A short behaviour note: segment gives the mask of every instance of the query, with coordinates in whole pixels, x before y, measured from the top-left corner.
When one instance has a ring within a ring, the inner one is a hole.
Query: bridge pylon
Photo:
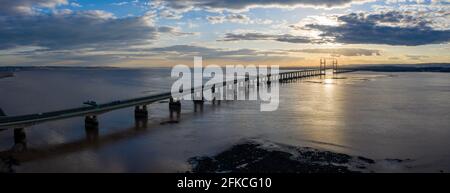
[[[332,57],[330,58],[320,58],[320,65],[319,69],[320,73],[324,75],[326,74],[327,66],[327,61],[331,61],[331,68],[333,72],[333,74],[338,73],[338,60],[336,58]]]

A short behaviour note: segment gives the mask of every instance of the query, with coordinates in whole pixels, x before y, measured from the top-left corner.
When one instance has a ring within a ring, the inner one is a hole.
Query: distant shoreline
[[[370,66],[352,67],[355,69],[362,71],[386,72],[435,72],[450,73],[450,65],[442,66],[425,66],[421,65],[415,66],[411,65],[405,66],[398,66],[400,65],[390,66],[392,65],[383,66],[379,65],[381,66]]]
[[[360,71],[388,72],[435,72],[450,73],[450,63],[421,63],[417,64],[378,64],[356,65],[342,65],[338,67],[345,69],[354,69]],[[170,68],[170,66],[166,67],[150,67],[152,66],[142,68],[122,67],[100,66],[0,66],[0,78],[15,76],[13,72],[19,71],[38,70],[71,70],[75,69],[98,70],[123,69],[137,69]],[[309,68],[314,68],[318,66],[312,66],[304,67],[298,66],[300,67],[280,67],[280,70],[295,70]]]

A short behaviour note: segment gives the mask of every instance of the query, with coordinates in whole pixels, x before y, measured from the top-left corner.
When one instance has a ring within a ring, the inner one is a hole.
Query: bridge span
[[[172,111],[176,111],[179,113],[181,106],[180,101],[174,101],[170,92],[166,92],[147,96],[110,102],[102,104],[74,108],[55,111],[42,113],[14,116],[7,116],[2,112],[0,115],[0,129],[20,129],[44,122],[83,116],[85,117],[85,123],[86,127],[98,127],[98,123],[97,116],[110,111],[135,106],[135,118],[148,118],[147,105],[153,103],[164,100],[170,100],[169,107],[172,116]],[[270,84],[271,81],[277,80],[281,82],[300,78],[325,75],[326,68],[322,68],[318,69],[311,69],[283,72],[276,74],[259,75],[255,77],[249,77],[248,75],[242,79],[235,78],[232,84],[236,84],[239,82],[256,82],[257,86],[261,83],[266,84]],[[215,85],[203,86],[196,88],[191,88],[189,92],[183,92],[183,95],[187,95],[211,89],[214,94]],[[333,73],[342,73],[354,71],[355,70],[333,69]],[[203,104],[203,101],[194,100],[194,104]],[[225,86],[228,82],[224,81],[223,84],[218,83],[218,86]]]

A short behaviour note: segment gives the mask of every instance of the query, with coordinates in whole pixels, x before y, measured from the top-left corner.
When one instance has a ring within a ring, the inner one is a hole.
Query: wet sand
[[[373,172],[366,168],[371,165],[376,163],[373,159],[360,156],[352,156],[345,154],[319,150],[308,147],[297,147],[286,145],[249,140],[238,144],[212,157],[205,156],[201,157],[193,157],[188,161],[192,166],[192,172],[197,173],[348,173]]]

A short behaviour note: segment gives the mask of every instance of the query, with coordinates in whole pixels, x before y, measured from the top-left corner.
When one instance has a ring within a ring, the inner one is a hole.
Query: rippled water
[[[183,172],[190,169],[186,159],[195,156],[216,154],[243,140],[255,139],[300,146],[306,146],[348,154],[365,156],[377,160],[372,170],[382,172],[411,172],[415,171],[428,172],[450,171],[450,73],[392,73],[354,72],[333,77],[305,79],[296,82],[280,85],[280,105],[277,112],[260,112],[259,101],[242,101],[224,102],[219,106],[206,103],[203,112],[193,112],[192,102],[186,100],[183,104],[180,124],[159,124],[169,118],[168,103],[157,103],[150,105],[149,120],[147,128],[136,128],[132,107],[112,112],[99,116],[100,126],[98,134],[86,132],[83,117],[75,118],[36,125],[25,129],[27,150],[20,158],[21,164],[13,168],[18,172]],[[12,78],[0,79],[0,107],[9,115],[15,115],[42,112],[80,106],[83,101],[90,100],[105,102],[168,91],[170,87],[169,69],[69,69],[20,71]],[[0,131],[0,151],[6,151],[14,147],[13,130]],[[387,158],[410,159],[399,163],[386,160]]]

